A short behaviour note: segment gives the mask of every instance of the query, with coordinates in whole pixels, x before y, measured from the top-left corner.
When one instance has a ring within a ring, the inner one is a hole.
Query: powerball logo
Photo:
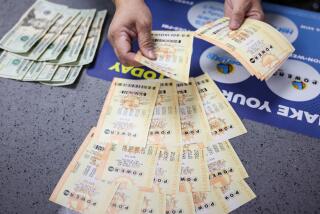
[[[301,61],[289,59],[266,83],[270,90],[277,95],[285,99],[292,101],[300,102],[307,101],[314,99],[320,95],[320,75],[317,70],[316,70],[311,66]]]
[[[250,75],[246,70],[241,64],[241,63],[229,54],[223,50],[215,46],[209,48],[202,53],[200,57],[200,66],[203,72],[208,73],[212,79],[218,82],[229,84],[239,83],[244,81],[248,79]]]
[[[320,73],[311,66],[301,61],[289,59],[266,83],[267,87],[276,95],[287,100],[298,102],[308,101],[314,99],[320,95]],[[236,59],[226,52],[219,48],[214,46],[204,51],[200,57],[200,66],[203,72],[208,73],[212,79],[218,82],[228,84],[240,83],[248,79],[250,75],[240,63]]]

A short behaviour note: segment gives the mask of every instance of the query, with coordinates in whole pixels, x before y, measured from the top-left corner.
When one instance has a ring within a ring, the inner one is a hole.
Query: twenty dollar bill
[[[37,0],[32,6],[22,17],[14,27],[1,39],[0,44],[1,48],[11,52],[18,53],[25,53],[29,51],[37,41],[41,39],[50,28],[58,19],[61,15],[56,9],[56,4],[51,3],[44,0]]]

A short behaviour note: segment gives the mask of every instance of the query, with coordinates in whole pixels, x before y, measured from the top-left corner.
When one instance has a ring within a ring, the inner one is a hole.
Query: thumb
[[[246,14],[245,8],[241,7],[243,6],[237,6],[239,7],[234,7],[234,8],[231,14],[229,27],[230,27],[231,30],[237,30],[242,24],[245,18],[245,12]]]
[[[142,54],[150,59],[155,60],[156,58],[156,54],[155,56],[153,42],[151,32],[151,26],[149,27],[142,27],[139,29],[138,30],[138,39],[139,47],[142,53]]]

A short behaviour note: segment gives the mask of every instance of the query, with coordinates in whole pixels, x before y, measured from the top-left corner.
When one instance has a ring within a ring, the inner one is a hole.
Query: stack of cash
[[[22,81],[35,81],[54,86],[70,85],[77,79],[83,66],[89,64],[93,61],[99,42],[100,36],[107,11],[100,11],[96,13],[96,9],[83,10],[71,9],[66,6],[53,3],[43,0],[37,0],[31,7],[21,18],[18,22],[0,41],[0,77],[14,79]]]
[[[244,180],[248,175],[239,158],[228,140],[246,133],[246,129],[237,115],[216,85],[206,73],[195,78],[190,78],[189,83],[178,83],[171,79],[155,80],[130,80],[115,78],[112,83],[107,96],[96,127],[91,130],[64,173],[50,197],[51,201],[81,213],[126,213],[130,214],[141,213],[169,214],[178,213],[228,213],[234,210],[255,198],[255,195]]]

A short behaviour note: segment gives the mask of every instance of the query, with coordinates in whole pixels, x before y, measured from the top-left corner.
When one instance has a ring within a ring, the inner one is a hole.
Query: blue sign
[[[206,71],[216,83],[241,117],[253,120],[315,137],[320,138],[320,29],[320,14],[288,7],[265,3],[264,7],[267,21],[282,33],[295,47],[296,51],[275,75],[267,81],[262,82],[251,76],[237,60],[221,49],[199,39],[195,39],[191,67],[191,76],[197,76]],[[153,14],[153,30],[195,30],[204,24],[223,16],[223,1],[158,0],[148,0],[147,2]],[[124,66],[120,64],[109,43],[105,42],[97,58],[96,62],[88,71],[89,75],[106,80],[111,80],[116,77],[135,79],[164,78],[160,74],[146,67],[137,68]]]

